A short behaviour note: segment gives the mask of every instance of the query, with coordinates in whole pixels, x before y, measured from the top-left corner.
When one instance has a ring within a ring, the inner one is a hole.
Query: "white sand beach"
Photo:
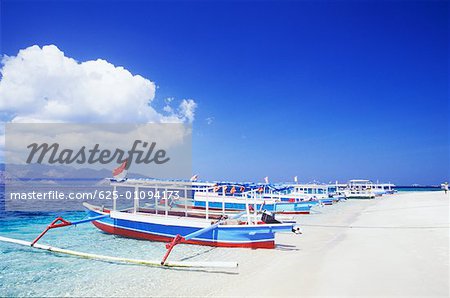
[[[303,235],[285,234],[277,236],[278,247],[272,250],[214,249],[195,258],[199,259],[239,261],[238,274],[229,274],[198,272],[165,272],[170,281],[170,286],[154,290],[153,294],[165,296],[341,296],[435,296],[449,297],[449,196],[441,192],[406,192],[370,200],[350,200],[331,206],[316,209],[318,213],[297,217],[303,231]]]

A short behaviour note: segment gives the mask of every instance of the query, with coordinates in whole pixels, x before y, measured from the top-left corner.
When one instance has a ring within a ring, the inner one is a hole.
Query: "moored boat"
[[[199,231],[206,231],[182,243],[212,246],[225,247],[275,248],[275,232],[298,232],[293,222],[285,223],[276,220],[273,215],[266,213],[259,213],[254,209],[247,208],[239,218],[233,218],[226,213],[218,214],[210,214],[208,210],[201,214],[189,210],[187,194],[179,200],[185,201],[185,208],[176,207],[180,204],[169,204],[170,198],[154,198],[150,208],[143,208],[139,206],[139,199],[134,198],[134,206],[125,210],[117,210],[114,197],[112,210],[84,203],[90,218],[110,214],[92,222],[97,228],[107,233],[126,237],[156,241],[168,242],[176,237],[194,234]],[[135,189],[134,193],[138,194],[141,189],[162,189],[174,191],[183,191],[187,193],[189,185],[183,182],[167,182],[148,180],[128,180],[123,182],[111,182],[115,192],[117,187],[130,187]]]
[[[347,199],[373,199],[377,196],[376,195],[373,191],[373,183],[369,180],[357,179],[353,179],[348,182],[347,190],[345,188],[344,193]]]
[[[298,183],[294,184],[287,184],[287,189],[284,193],[282,200],[287,200],[297,202],[307,202],[313,204],[331,205],[339,200],[339,198],[333,196],[329,191],[329,186],[315,183],[305,184],[301,184]]]
[[[193,208],[204,209],[208,206],[208,209],[215,210],[239,211],[246,210],[247,206],[249,206],[258,210],[266,210],[273,213],[294,214],[309,214],[311,209],[316,204],[313,202],[294,202],[282,201],[281,198],[271,197],[266,194],[259,194],[255,191],[253,191],[253,198],[248,192],[242,195],[234,196],[206,190],[207,191],[197,191],[194,195]]]

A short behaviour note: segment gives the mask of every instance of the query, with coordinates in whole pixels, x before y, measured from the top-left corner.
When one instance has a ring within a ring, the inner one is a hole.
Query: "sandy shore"
[[[164,272],[170,280],[170,287],[157,289],[151,295],[186,296],[395,296],[449,296],[449,195],[445,196],[443,192],[416,192],[397,194],[371,200],[352,200],[334,205],[316,209],[318,213],[297,217],[303,231],[303,235],[283,234],[277,236],[278,247],[274,250],[219,249],[213,249],[194,258],[200,260],[229,260],[240,262],[239,274],[195,272]]]

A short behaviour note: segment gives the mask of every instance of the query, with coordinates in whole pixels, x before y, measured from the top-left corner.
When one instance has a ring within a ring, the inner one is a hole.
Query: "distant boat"
[[[324,185],[315,183],[303,184],[297,184],[285,184],[288,188],[283,197],[282,200],[297,201],[301,200],[307,202],[314,203],[313,202],[325,205],[330,205],[345,197],[340,197],[336,191],[331,192],[330,185]]]
[[[192,208],[199,209],[222,210],[229,211],[238,211],[247,210],[249,203],[251,207],[261,211],[266,210],[274,213],[293,214],[309,214],[311,208],[316,204],[313,202],[292,202],[281,199],[286,195],[269,194],[263,189],[267,188],[263,185],[260,185],[255,188],[252,187],[248,190],[243,191],[237,194],[226,191],[232,189],[233,185],[212,185],[214,186],[199,188],[195,189]]]
[[[376,195],[376,194],[373,190],[373,183],[369,180],[358,179],[354,179],[349,181],[347,187],[344,191],[344,193],[347,199],[374,199]]]

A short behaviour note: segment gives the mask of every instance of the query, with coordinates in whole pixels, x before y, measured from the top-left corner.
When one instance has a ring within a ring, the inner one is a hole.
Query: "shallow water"
[[[167,274],[165,269],[84,259],[37,250],[13,244],[0,242],[0,296],[89,296],[122,295],[142,289],[141,295],[150,295],[160,287],[162,282],[166,284],[173,281],[166,281]],[[90,223],[50,230],[39,242],[54,246],[78,251],[131,258],[153,260],[160,260],[165,252],[164,243],[137,240],[124,238],[106,234],[98,230]],[[32,241],[53,219],[59,215],[70,221],[81,219],[87,215],[83,212],[41,213],[3,212],[0,217],[0,236]],[[179,260],[188,258],[205,260],[205,256],[212,248],[187,245],[181,245],[176,247],[170,257],[171,260]]]

